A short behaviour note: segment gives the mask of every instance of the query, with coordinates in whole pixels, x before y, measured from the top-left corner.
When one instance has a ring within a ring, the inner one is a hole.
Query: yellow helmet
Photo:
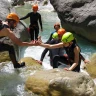
[[[11,19],[16,21],[17,24],[19,22],[19,18],[17,14],[15,13],[11,13],[7,15],[7,19]]]
[[[62,37],[61,41],[65,43],[68,43],[72,41],[73,39],[74,41],[74,37],[72,33],[70,32],[66,32]]]

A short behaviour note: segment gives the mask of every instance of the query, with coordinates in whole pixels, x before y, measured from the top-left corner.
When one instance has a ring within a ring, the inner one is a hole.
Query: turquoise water
[[[15,70],[13,67],[12,63],[10,61],[8,64],[3,66],[0,70],[0,96],[34,96],[36,95],[29,94],[25,91],[24,90],[24,84],[25,78],[29,73],[30,75],[30,72],[26,72],[26,70],[25,69],[19,70]],[[42,12],[40,9],[39,13],[40,12],[42,16],[43,26],[43,32],[40,32],[40,34],[42,37],[43,42],[47,42],[46,41],[49,37],[51,32],[54,31],[53,25],[55,24],[53,23],[60,22],[59,17],[58,19],[57,13],[51,11],[47,9],[47,10],[45,9],[44,11],[44,8]],[[75,33],[75,35],[77,39],[78,44],[80,47],[82,51],[81,51],[85,58],[89,59],[89,58],[92,54],[96,52],[96,44],[94,44],[86,40],[79,36],[78,37]],[[32,46],[34,47],[21,47],[21,54],[20,58],[25,57],[32,57],[39,60],[42,52],[44,48],[42,47],[37,46],[39,47]],[[19,15],[21,17],[25,15],[29,12],[31,11],[31,5],[24,5],[26,6],[19,7],[17,8],[17,12]],[[47,69],[50,69],[51,68],[49,62],[49,58],[46,54],[46,56],[43,63],[43,67]],[[29,24],[29,19],[25,19],[27,20],[23,20],[27,23],[27,27]]]

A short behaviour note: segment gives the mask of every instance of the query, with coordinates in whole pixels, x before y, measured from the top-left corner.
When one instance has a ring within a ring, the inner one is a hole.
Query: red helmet
[[[60,28],[57,33],[59,34],[57,35],[62,35],[67,31],[65,29],[61,28]]]
[[[36,4],[35,3],[32,7],[33,11],[37,11],[38,9],[38,5]]]

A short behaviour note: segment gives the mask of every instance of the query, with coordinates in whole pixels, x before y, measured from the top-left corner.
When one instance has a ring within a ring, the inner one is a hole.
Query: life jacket
[[[77,45],[79,47],[76,42],[72,42],[74,43],[69,47],[64,47],[65,50],[68,56],[68,59],[71,65],[75,62],[73,62],[74,60],[74,49]],[[81,60],[80,55],[80,54],[79,52],[79,57],[78,66],[77,64],[76,69],[75,67],[73,71],[78,71],[79,73],[80,69]]]

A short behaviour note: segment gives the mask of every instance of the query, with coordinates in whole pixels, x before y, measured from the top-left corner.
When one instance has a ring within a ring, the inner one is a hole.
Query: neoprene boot
[[[20,63],[14,64],[14,68],[20,68],[25,66],[25,62],[21,62],[23,63],[18,64]]]
[[[13,64],[14,68],[20,68],[25,66],[25,62],[23,62],[20,64],[17,62],[15,54],[9,54],[11,60]]]

